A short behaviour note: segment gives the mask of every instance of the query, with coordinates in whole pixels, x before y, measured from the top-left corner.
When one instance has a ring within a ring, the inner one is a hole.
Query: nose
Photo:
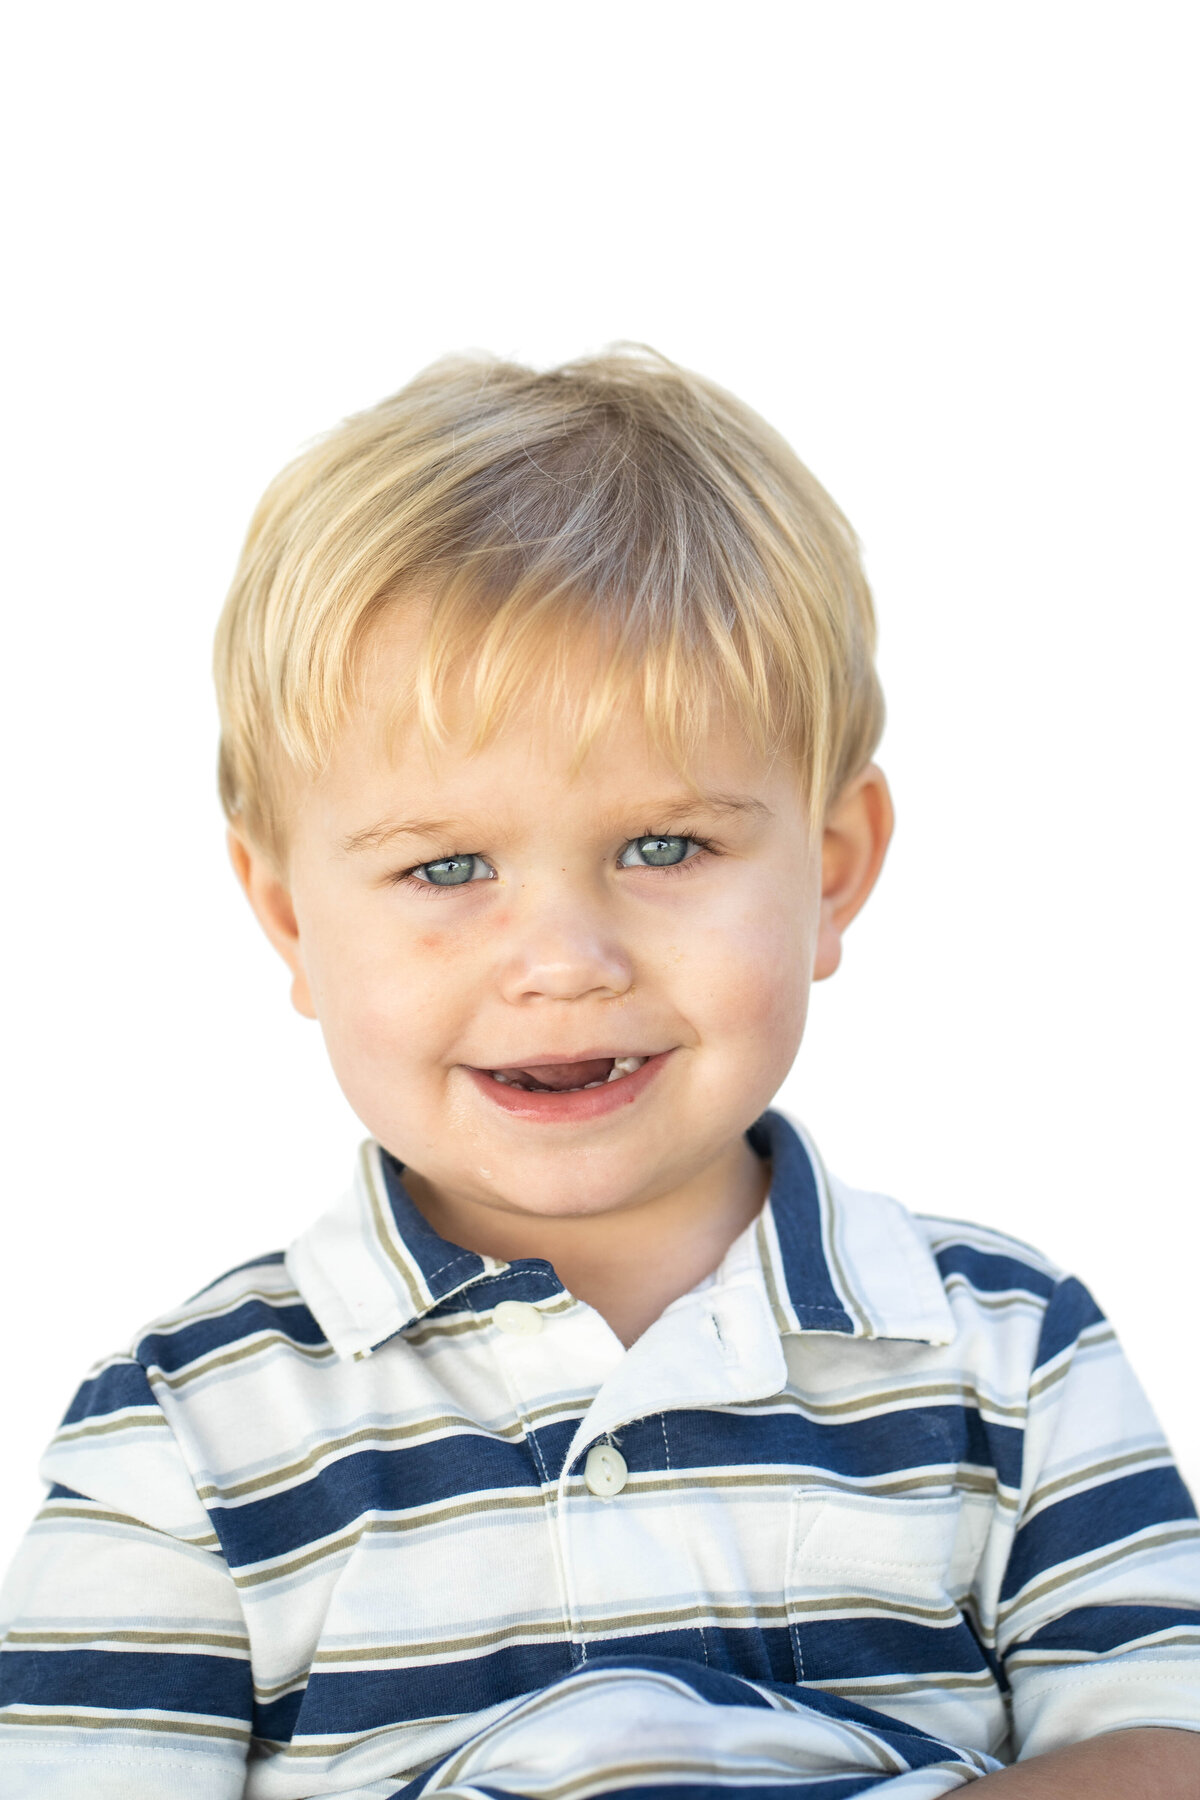
[[[544,903],[518,908],[501,968],[500,987],[504,999],[515,1004],[544,999],[568,1001],[586,998],[617,998],[629,991],[633,983],[633,963],[628,947],[620,941],[615,924],[603,907],[589,905],[577,893],[569,901],[565,895]]]

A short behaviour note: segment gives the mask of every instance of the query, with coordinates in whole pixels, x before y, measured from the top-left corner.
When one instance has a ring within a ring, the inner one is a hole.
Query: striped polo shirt
[[[630,1349],[538,1259],[501,1263],[439,1238],[405,1192],[402,1167],[375,1142],[362,1147],[351,1192],[290,1247],[236,1269],[92,1370],[43,1463],[51,1490],[4,1587],[0,1696],[0,1796],[100,1800],[387,1800],[394,1795],[666,1796],[746,1789],[823,1800],[869,1791],[926,1800],[1011,1761],[1123,1725],[1200,1726],[1200,1526],[1165,1442],[1109,1326],[1084,1288],[1018,1242],[978,1226],[919,1216],[830,1177],[801,1129],[769,1112],[747,1134],[772,1167],[769,1200],[714,1274],[672,1304]]]

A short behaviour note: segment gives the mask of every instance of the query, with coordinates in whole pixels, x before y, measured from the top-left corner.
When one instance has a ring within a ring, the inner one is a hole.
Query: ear
[[[269,858],[247,838],[231,827],[227,836],[228,849],[235,872],[266,935],[292,972],[291,1000],[296,1011],[313,1020],[317,1017],[301,955],[300,934],[290,894]]]
[[[868,898],[881,868],[893,830],[894,814],[889,788],[882,770],[872,762],[841,792],[826,814],[822,842],[822,874],[820,914],[813,980],[825,979],[840,966],[843,932]]]

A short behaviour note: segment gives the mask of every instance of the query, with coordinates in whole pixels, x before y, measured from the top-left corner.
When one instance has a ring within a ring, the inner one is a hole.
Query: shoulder
[[[946,1289],[967,1287],[982,1295],[1018,1291],[1048,1302],[1066,1276],[1063,1270],[1033,1246],[1009,1234],[975,1222],[910,1211],[909,1222],[931,1253]]]
[[[287,1268],[283,1252],[271,1252],[239,1265],[213,1280],[183,1304],[157,1316],[135,1333],[127,1357],[153,1377],[166,1380],[168,1386],[174,1385],[173,1377],[225,1366],[256,1349],[276,1344],[314,1352],[327,1347],[322,1331],[300,1295]]]
[[[1078,1348],[1112,1348],[1116,1341],[1110,1324],[1085,1285],[1024,1240],[973,1222],[923,1214],[908,1214],[911,1227],[922,1238],[936,1266],[947,1299],[961,1328],[968,1325],[977,1342],[988,1337],[996,1349],[1031,1364],[1031,1373],[1068,1359]]]

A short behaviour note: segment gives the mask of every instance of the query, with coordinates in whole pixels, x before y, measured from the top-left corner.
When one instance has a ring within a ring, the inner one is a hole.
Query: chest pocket
[[[974,1686],[992,1680],[988,1664],[954,1597],[966,1590],[979,1548],[973,1512],[964,1512],[961,1493],[934,1497],[884,1496],[814,1488],[794,1493],[786,1578],[786,1605],[798,1681],[831,1684],[841,1694],[894,1711],[891,1699],[938,1682]]]

